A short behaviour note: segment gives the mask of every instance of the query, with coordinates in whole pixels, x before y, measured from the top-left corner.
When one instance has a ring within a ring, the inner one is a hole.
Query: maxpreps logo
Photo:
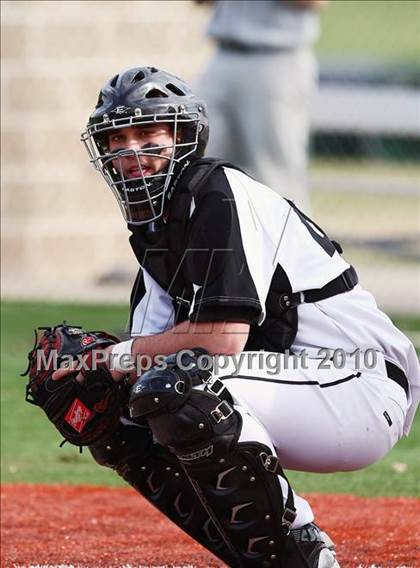
[[[73,429],[80,433],[85,427],[90,418],[93,416],[93,412],[86,407],[80,400],[76,398],[73,402],[66,415],[64,419]]]

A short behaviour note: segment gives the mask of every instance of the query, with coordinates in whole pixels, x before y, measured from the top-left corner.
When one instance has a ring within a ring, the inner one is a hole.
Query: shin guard
[[[278,475],[284,476],[277,459],[266,445],[258,442],[238,442],[242,426],[242,417],[234,407],[232,398],[221,380],[203,382],[194,375],[185,372],[173,365],[166,369],[153,369],[144,374],[133,386],[129,404],[130,414],[133,419],[147,420],[155,439],[173,454],[194,489],[198,499],[217,531],[218,537],[230,558],[226,560],[229,566],[241,568],[302,568],[308,565],[289,532],[296,515],[293,503],[293,494],[290,488],[284,505],[283,495]]]
[[[186,533],[229,566],[233,566],[235,560],[223,541],[208,513],[198,498],[188,477],[176,457],[160,445],[153,443],[150,430],[134,426],[120,424],[120,427],[106,443],[98,443],[88,448],[99,465],[108,467],[114,470],[139,493],[167,517]]]

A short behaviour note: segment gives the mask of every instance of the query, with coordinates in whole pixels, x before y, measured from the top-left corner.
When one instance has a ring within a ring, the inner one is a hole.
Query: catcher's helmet
[[[165,198],[169,199],[176,182],[184,168],[191,160],[202,157],[208,140],[208,123],[205,103],[197,98],[183,80],[167,72],[151,67],[138,67],[126,70],[112,78],[101,90],[96,107],[89,119],[86,129],[82,134],[82,140],[96,169],[100,171],[116,197],[126,221],[134,225],[142,225],[163,216]],[[152,175],[144,175],[139,158],[144,155],[163,158],[162,150],[169,147],[147,145],[147,149],[124,149],[111,152],[108,147],[108,136],[113,130],[140,124],[155,124],[163,123],[171,125],[173,137],[170,155],[164,157],[168,163],[162,170]],[[138,177],[127,179],[120,168],[115,168],[115,162],[121,159],[125,156],[136,156],[140,173]]]

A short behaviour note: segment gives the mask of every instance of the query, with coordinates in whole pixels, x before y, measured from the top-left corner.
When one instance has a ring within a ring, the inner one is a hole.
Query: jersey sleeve
[[[217,172],[219,190],[208,191],[197,203],[189,222],[185,268],[186,279],[193,284],[194,296],[190,311],[190,321],[238,321],[252,324],[258,321],[261,311],[261,307],[256,288],[248,267],[243,247],[235,202],[225,178],[223,172]]]
[[[163,332],[173,327],[175,319],[175,313],[171,296],[153,279],[146,269],[140,268],[132,290],[130,301],[131,306],[130,321],[130,333],[132,337],[145,336],[152,335]]]

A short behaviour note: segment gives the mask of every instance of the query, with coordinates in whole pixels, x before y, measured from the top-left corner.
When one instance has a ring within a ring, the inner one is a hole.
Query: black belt
[[[403,371],[397,366],[389,361],[385,361],[386,369],[387,374],[388,378],[400,385],[404,390],[408,398],[409,391],[409,387],[408,380]]]
[[[237,53],[260,53],[265,54],[274,53],[278,53],[295,49],[291,47],[276,46],[256,44],[256,45],[251,44],[247,44],[239,42],[226,40],[221,40],[217,43],[221,49],[225,51]]]
[[[273,291],[269,292],[266,303],[267,310],[275,315],[280,312],[296,307],[300,304],[317,302],[335,295],[349,291],[358,283],[358,277],[355,269],[351,266],[339,276],[325,285],[325,286],[319,289],[313,289],[295,293],[280,293]]]

